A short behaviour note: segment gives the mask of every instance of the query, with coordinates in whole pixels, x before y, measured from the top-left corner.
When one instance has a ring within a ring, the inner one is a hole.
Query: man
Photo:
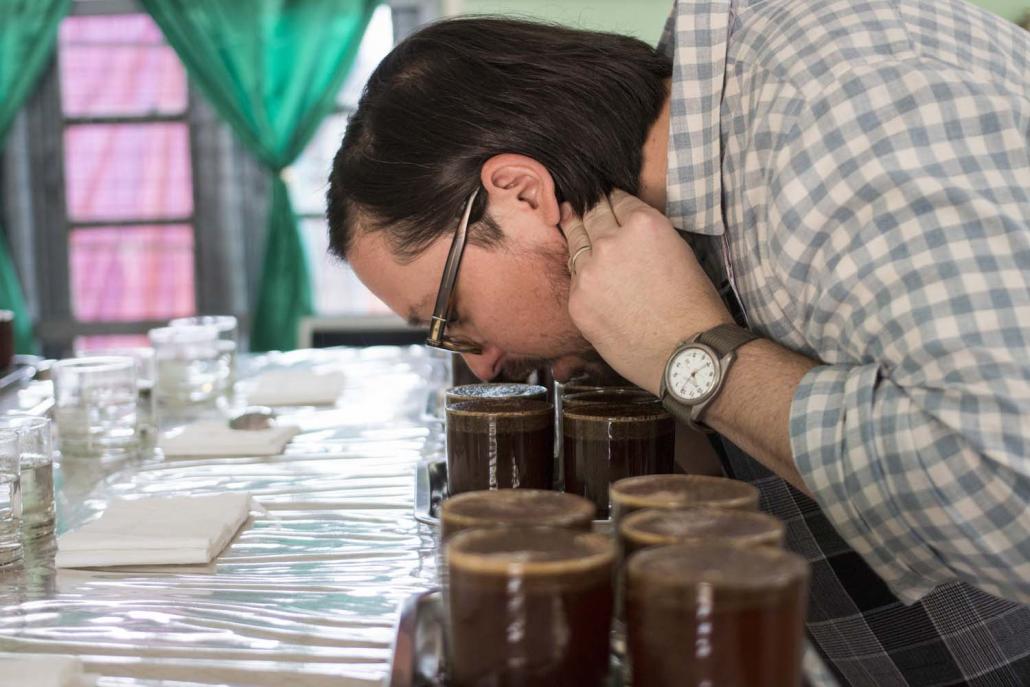
[[[397,46],[372,76],[334,163],[328,196],[331,246],[394,311],[431,327],[432,342],[459,351],[483,380],[550,361],[559,379],[596,352],[626,378],[655,393],[679,416],[726,437],[725,471],[762,488],[762,507],[788,522],[788,545],[813,564],[808,636],[843,685],[1030,685],[1030,429],[1030,41],[1020,29],[958,0],[927,2],[678,1],[658,53],[633,39],[517,22],[473,18],[435,24]]]

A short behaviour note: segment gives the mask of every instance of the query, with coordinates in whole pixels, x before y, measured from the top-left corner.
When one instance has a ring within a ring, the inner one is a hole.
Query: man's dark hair
[[[580,215],[615,187],[636,193],[646,135],[659,114],[667,93],[664,81],[672,74],[671,61],[640,40],[616,34],[577,30],[549,24],[492,17],[473,17],[441,21],[422,29],[396,46],[371,75],[333,162],[326,201],[331,253],[345,259],[359,222],[364,230],[387,230],[391,248],[401,258],[414,258],[442,233],[453,231],[466,199],[479,184],[481,166],[495,154],[516,153],[533,158],[545,166],[553,178],[559,201],[568,201]],[[495,246],[502,234],[484,215],[487,194],[480,193],[473,208],[470,242]]]

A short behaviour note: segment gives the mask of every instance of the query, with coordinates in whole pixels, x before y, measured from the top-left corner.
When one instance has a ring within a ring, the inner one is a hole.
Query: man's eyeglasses
[[[429,335],[425,343],[429,346],[458,353],[478,355],[482,352],[482,347],[471,341],[458,337],[448,336],[445,332],[451,313],[454,286],[467,238],[468,226],[473,205],[479,191],[478,187],[467,199],[461,220],[457,228],[444,268],[430,325]]]

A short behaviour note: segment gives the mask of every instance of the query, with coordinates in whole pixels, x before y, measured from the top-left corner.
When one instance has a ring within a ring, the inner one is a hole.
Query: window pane
[[[87,351],[103,349],[124,348],[150,347],[149,337],[145,335],[111,335],[81,336],[75,338],[73,350],[78,351]]]
[[[146,319],[162,319],[195,314],[193,231],[190,225],[74,229],[70,236],[70,258],[73,314],[79,321],[120,321]]]
[[[384,3],[376,9],[369,24],[350,72],[337,97],[338,106],[347,110],[329,116],[324,120],[312,140],[292,167],[292,174],[289,180],[291,199],[298,214],[323,214],[325,210],[325,195],[332,160],[342,140],[350,110],[355,108],[365,83],[377,65],[393,46],[393,30],[390,7]]]
[[[65,131],[65,169],[69,214],[72,221],[101,221],[127,219],[176,218],[188,217],[192,212],[192,191],[188,129],[185,123],[157,123],[153,124],[111,125],[102,124],[69,126]]]
[[[356,107],[364,86],[372,72],[382,59],[387,55],[394,45],[394,31],[391,8],[385,2],[375,10],[364,35],[350,72],[337,98],[337,104],[352,109]]]
[[[315,311],[319,315],[357,314],[361,315],[386,314],[390,312],[387,306],[370,292],[357,278],[347,264],[338,261],[327,254],[328,241],[326,223],[319,219],[307,219],[302,221],[302,229],[309,253]]]
[[[292,167],[288,181],[295,213],[323,215],[325,211],[325,196],[328,186],[328,178],[331,168],[332,160],[340,143],[347,124],[347,114],[341,113],[326,117],[307,148]]]
[[[60,32],[59,59],[62,105],[65,116],[176,114],[184,112],[187,106],[186,72],[174,51],[165,43],[157,26],[145,15],[67,17],[62,23]]]

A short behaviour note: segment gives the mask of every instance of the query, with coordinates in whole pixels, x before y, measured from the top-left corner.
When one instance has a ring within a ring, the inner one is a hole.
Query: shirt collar
[[[659,47],[673,59],[674,68],[671,86],[669,139],[667,152],[666,215],[675,226],[693,233],[716,236],[724,233],[722,205],[720,115],[731,14],[731,0],[676,0]]]

